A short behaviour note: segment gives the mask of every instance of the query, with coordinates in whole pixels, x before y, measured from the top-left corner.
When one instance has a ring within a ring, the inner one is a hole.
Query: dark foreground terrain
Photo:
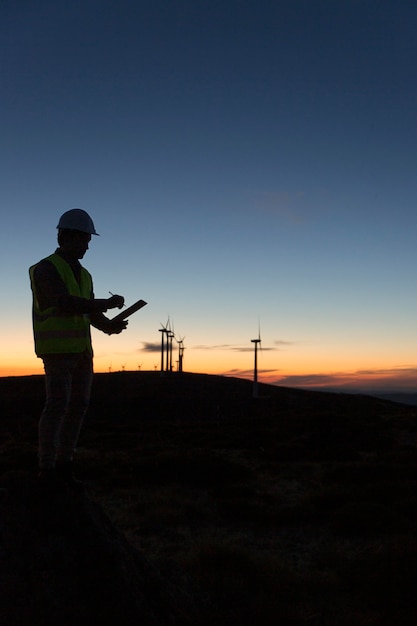
[[[83,626],[87,624],[213,626],[337,626],[416,625],[417,619],[417,408],[363,396],[323,393],[260,386],[264,398],[252,400],[250,382],[211,376],[122,372],[95,376],[93,399],[78,451],[78,472],[88,485],[83,497],[62,493],[52,498],[39,492],[36,479],[36,427],[43,400],[43,377],[2,378],[0,387],[0,626]]]

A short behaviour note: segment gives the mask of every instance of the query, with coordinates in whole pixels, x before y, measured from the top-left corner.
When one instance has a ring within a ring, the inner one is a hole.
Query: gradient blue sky
[[[70,207],[82,207],[90,213],[101,236],[94,239],[83,263],[94,276],[96,296],[106,298],[109,290],[124,295],[128,304],[142,296],[150,304],[131,319],[127,332],[111,338],[94,332],[96,370],[151,369],[159,362],[160,323],[170,316],[176,332],[185,337],[185,370],[251,376],[253,339],[260,323],[264,349],[259,360],[260,380],[298,385],[414,388],[417,374],[416,275],[417,166],[416,5],[383,0],[183,1],[133,0],[3,1],[0,6],[1,131],[2,285],[0,374],[41,372],[41,364],[32,351],[28,266],[55,250],[57,218]]]

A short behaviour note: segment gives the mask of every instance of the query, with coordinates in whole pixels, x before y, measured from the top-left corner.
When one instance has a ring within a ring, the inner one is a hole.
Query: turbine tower
[[[166,357],[166,364],[167,362],[166,369],[168,365],[168,335],[169,331],[168,328],[169,318],[166,327],[161,322],[161,327],[158,332],[161,332],[161,376],[165,370],[165,355]],[[166,337],[166,346],[165,343],[165,335]]]
[[[171,372],[172,372],[172,361],[173,341],[175,334],[173,328],[169,322],[167,338],[167,344],[168,348],[167,355],[167,370]]]
[[[162,375],[164,367],[164,340],[165,328],[161,328],[160,327],[159,332],[161,332],[161,369],[160,367],[161,375]]]
[[[175,335],[171,326],[170,317],[168,316],[167,322],[165,326],[161,323],[161,327],[158,332],[161,332],[161,376],[165,372],[172,371],[172,340]]]
[[[179,353],[178,360],[178,372],[181,373],[183,372],[183,357],[185,348],[184,346],[184,342],[185,336],[181,338],[177,339]]]
[[[258,329],[258,339],[252,339],[251,342],[254,343],[254,366],[253,389],[253,398],[259,398],[258,389],[258,364],[257,360],[258,352],[258,344],[261,348],[261,343],[260,326]]]

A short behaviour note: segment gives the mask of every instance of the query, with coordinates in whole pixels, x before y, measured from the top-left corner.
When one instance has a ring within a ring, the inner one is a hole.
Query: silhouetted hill
[[[260,385],[261,399],[252,399],[252,383],[239,379],[190,374],[161,376],[154,372],[123,372],[95,375],[92,403],[80,441],[78,469],[87,486],[85,497],[63,494],[49,500],[39,493],[36,481],[36,425],[43,402],[43,376],[0,379],[0,586],[1,626],[112,624],[129,625],[134,623],[189,626],[310,625],[346,626],[354,624],[415,625],[417,614],[415,583],[417,569],[417,408],[369,396],[316,392]]]
[[[369,394],[382,399],[409,405],[417,406],[417,393],[408,393],[398,392],[384,393],[372,392]]]

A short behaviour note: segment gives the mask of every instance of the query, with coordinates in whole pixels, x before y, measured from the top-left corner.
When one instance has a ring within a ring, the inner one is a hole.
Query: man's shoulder
[[[34,263],[31,267],[32,268],[39,267],[37,266],[42,265],[46,263],[51,264],[53,264],[54,257],[58,256],[55,254],[57,253],[52,253],[47,256],[42,258],[38,261]]]
[[[31,267],[29,271],[37,277],[42,276],[46,274],[57,273],[56,268],[51,258],[54,255],[50,255],[42,259],[33,265]]]

